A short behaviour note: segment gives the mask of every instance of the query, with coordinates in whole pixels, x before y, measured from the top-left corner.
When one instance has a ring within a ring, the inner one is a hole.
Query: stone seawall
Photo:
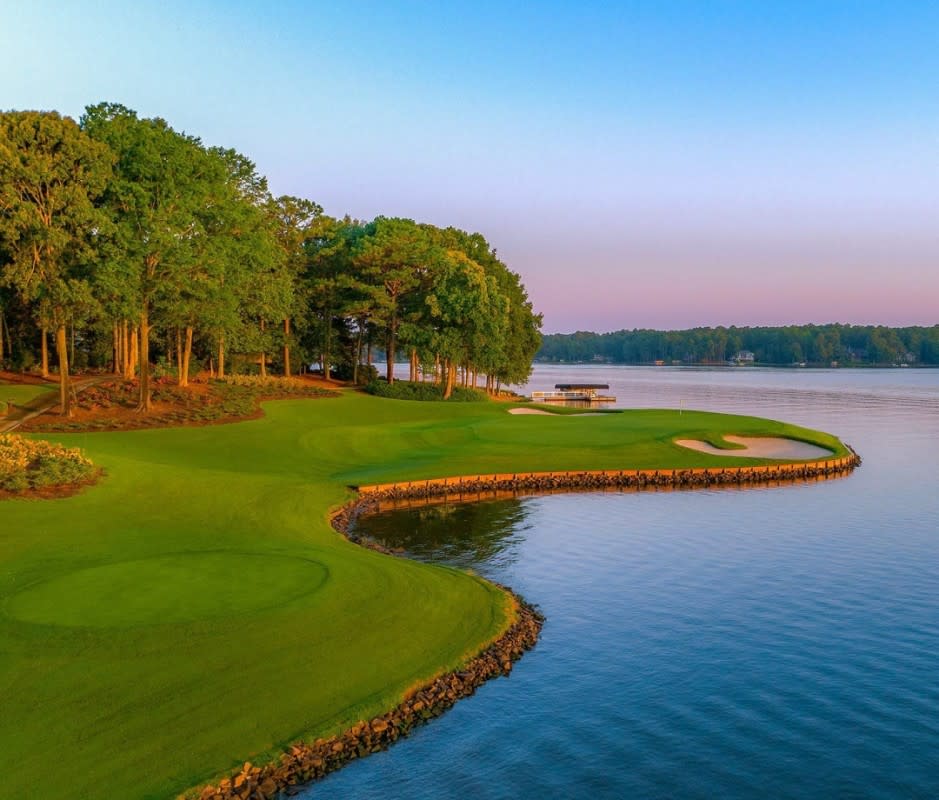
[[[356,487],[362,500],[376,501],[435,497],[468,493],[582,489],[663,487],[703,487],[715,485],[744,485],[836,477],[849,473],[861,463],[860,457],[852,450],[848,456],[817,461],[749,466],[735,466],[703,468],[642,470],[604,470],[501,473],[431,479]]]

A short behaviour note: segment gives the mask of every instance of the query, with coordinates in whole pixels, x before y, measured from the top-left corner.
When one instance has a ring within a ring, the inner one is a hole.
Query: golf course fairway
[[[840,457],[849,451],[830,435],[762,419],[687,411],[649,410],[586,416],[510,415],[502,403],[427,403],[387,400],[347,391],[336,399],[267,402],[265,418],[228,425],[47,437],[83,450],[106,474],[97,485],[64,500],[0,500],[0,795],[4,798],[171,798],[248,760],[261,764],[298,739],[330,734],[393,707],[410,688],[460,664],[503,631],[510,619],[504,592],[470,574],[384,555],[349,543],[329,526],[329,512],[354,497],[351,486],[412,479],[515,471],[725,466],[769,463],[758,459],[708,455],[675,445],[674,439],[696,439],[727,447],[722,435],[790,437],[825,447]]]

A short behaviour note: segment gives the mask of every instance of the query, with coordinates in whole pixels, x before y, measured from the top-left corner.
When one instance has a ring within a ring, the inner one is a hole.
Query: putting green
[[[216,553],[184,553],[110,564],[76,571],[31,587],[13,596],[8,605],[8,615],[24,622],[75,627],[85,626],[97,628],[176,623],[262,612],[287,605],[315,593],[328,578],[328,570],[317,561],[266,554],[220,552]]]

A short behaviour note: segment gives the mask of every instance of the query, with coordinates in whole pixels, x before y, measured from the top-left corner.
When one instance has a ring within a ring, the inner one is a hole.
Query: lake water
[[[773,488],[554,495],[462,506],[436,506],[363,520],[366,532],[423,558],[472,568],[519,591],[548,616],[541,640],[507,678],[487,683],[478,693],[392,749],[351,765],[308,790],[308,798],[575,798],[939,797],[939,370],[849,371],[538,366],[528,390],[552,388],[555,382],[607,382],[622,407],[679,407],[769,416],[835,433],[861,453],[865,464],[846,479]]]

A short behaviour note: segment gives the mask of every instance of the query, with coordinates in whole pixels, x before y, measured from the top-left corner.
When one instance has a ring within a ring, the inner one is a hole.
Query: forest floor
[[[675,437],[725,444],[725,434],[789,436],[846,453],[835,437],[763,419],[675,410],[633,411],[564,421],[542,416],[510,416],[503,404],[393,401],[346,391],[318,402],[297,399],[266,403],[263,417],[230,425],[45,435],[70,447],[80,447],[106,474],[98,484],[64,500],[0,500],[0,676],[3,699],[0,758],[4,797],[167,798],[211,780],[247,760],[261,764],[297,740],[328,735],[393,708],[410,689],[466,662],[510,623],[506,594],[478,577],[461,571],[390,557],[352,544],[329,527],[330,513],[355,497],[350,486],[451,475],[519,471],[717,466],[762,463],[756,459],[711,456],[674,445]]]

